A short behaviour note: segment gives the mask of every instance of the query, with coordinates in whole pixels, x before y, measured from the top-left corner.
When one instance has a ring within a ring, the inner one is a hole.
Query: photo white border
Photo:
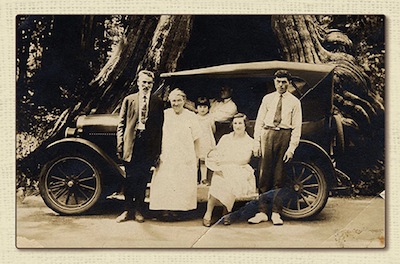
[[[282,1],[254,0],[188,0],[184,1],[158,0],[116,0],[112,1],[86,0],[2,0],[0,4],[0,56],[1,60],[0,75],[0,108],[1,122],[0,126],[1,136],[0,169],[1,173],[0,188],[0,263],[52,263],[134,263],[138,262],[149,263],[249,263],[317,263],[396,263],[400,258],[400,252],[395,250],[400,238],[399,221],[399,196],[400,178],[396,173],[396,164],[400,164],[400,124],[399,102],[400,96],[397,78],[400,72],[400,4],[398,0],[386,1],[380,0],[370,1],[338,0],[302,1],[298,0]],[[386,89],[385,93],[386,119],[386,209],[386,249],[381,250],[373,249],[352,250],[334,249],[325,250],[305,249],[300,250],[278,249],[251,250],[247,249],[217,250],[196,250],[192,249],[178,250],[56,250],[18,250],[15,246],[15,16],[22,14],[261,14],[373,14],[386,16]]]

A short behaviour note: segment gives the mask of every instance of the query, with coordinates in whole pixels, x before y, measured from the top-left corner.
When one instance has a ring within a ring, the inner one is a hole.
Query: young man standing
[[[302,117],[301,102],[293,95],[287,91],[291,80],[291,74],[285,70],[278,70],[274,75],[274,83],[276,91],[266,95],[263,99],[258,112],[254,129],[254,146],[253,151],[255,156],[261,156],[260,163],[259,189],[261,194],[270,190],[279,189],[284,187],[286,183],[286,177],[284,169],[284,165],[292,159],[299,142],[301,134]],[[280,217],[281,205],[273,204],[271,220],[276,224],[284,224]],[[264,212],[265,208],[260,208],[260,212],[254,217],[248,220],[251,224],[269,220],[267,216]]]

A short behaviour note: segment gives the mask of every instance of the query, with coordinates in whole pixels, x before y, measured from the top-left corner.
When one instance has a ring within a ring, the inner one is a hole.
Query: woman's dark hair
[[[210,107],[210,105],[209,100],[205,97],[200,97],[196,100],[195,104],[195,108],[196,107],[200,105],[204,105]]]

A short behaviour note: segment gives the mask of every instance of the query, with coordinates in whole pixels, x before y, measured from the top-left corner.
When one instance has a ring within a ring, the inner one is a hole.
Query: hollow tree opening
[[[258,61],[281,60],[279,45],[271,27],[271,16],[241,15],[217,15],[209,16],[201,15],[193,17],[193,24],[189,41],[181,57],[178,61],[177,70],[191,69],[225,64]],[[178,84],[187,92],[189,99],[194,100],[199,96],[205,96],[211,98],[218,96],[218,90],[222,84],[229,84],[234,90],[232,98],[238,106],[239,111],[244,111],[251,118],[255,118],[256,113],[261,99],[267,92],[265,80],[256,80],[252,79],[218,80],[209,80],[189,81]],[[247,96],[242,96],[244,92]]]
[[[241,15],[216,15],[214,16],[195,16],[194,18],[192,31],[190,39],[182,56],[178,63],[178,70],[216,65],[228,63],[256,61],[280,59],[279,46],[276,38],[271,27],[271,16]]]

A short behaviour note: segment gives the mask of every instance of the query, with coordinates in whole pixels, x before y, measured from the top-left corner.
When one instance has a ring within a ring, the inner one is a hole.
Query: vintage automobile
[[[343,129],[339,120],[334,111],[333,100],[333,65],[313,64],[278,61],[265,61],[263,62],[236,63],[160,74],[162,84],[155,92],[164,97],[172,87],[179,87],[185,91],[190,99],[194,100],[199,96],[215,97],[220,86],[227,83],[234,89],[233,99],[236,103],[240,112],[246,113],[250,119],[249,134],[253,135],[253,128],[258,108],[264,95],[274,90],[273,81],[273,73],[279,69],[288,69],[294,77],[288,90],[301,100],[303,114],[302,137],[293,159],[287,170],[291,186],[297,197],[284,205],[283,213],[286,218],[299,219],[313,217],[323,209],[327,201],[330,191],[343,187],[335,167],[335,158],[343,151],[344,145]],[[118,114],[93,114],[79,117],[75,128],[66,128],[65,138],[52,143],[47,147],[48,161],[42,168],[39,184],[41,195],[48,207],[61,214],[68,215],[82,214],[92,208],[98,201],[103,199],[111,192],[118,189],[124,178],[124,170],[116,155],[116,128],[118,120]],[[216,136],[217,141],[221,135],[230,131],[229,124],[218,122]],[[257,159],[251,164],[257,169]]]

